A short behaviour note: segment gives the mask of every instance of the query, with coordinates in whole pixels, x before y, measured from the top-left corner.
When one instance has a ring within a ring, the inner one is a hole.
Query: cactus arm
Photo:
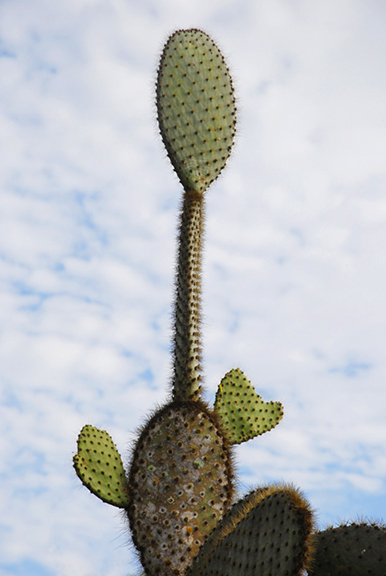
[[[290,486],[271,486],[251,493],[231,508],[203,546],[194,561],[187,576],[214,576],[220,574],[224,576],[287,576],[296,576],[303,570],[308,568],[313,549],[312,533],[314,524],[313,515],[308,503],[299,491]]]
[[[225,375],[220,384],[216,396],[214,409],[230,444],[239,444],[249,440],[270,430],[278,424],[283,415],[283,409],[280,402],[264,402],[256,392],[251,384],[240,369],[233,369]]]
[[[220,173],[229,155],[234,135],[235,113],[233,91],[229,74],[219,50],[208,36],[200,30],[179,30],[170,37],[163,51],[157,77],[157,109],[160,132],[172,164],[184,188],[179,230],[175,292],[174,320],[172,401],[154,413],[141,430],[132,457],[128,481],[131,499],[127,512],[134,543],[140,554],[142,564],[147,574],[184,575],[198,550],[230,505],[233,492],[233,477],[230,448],[214,413],[200,400],[201,384],[201,338],[200,334],[201,280],[204,192]]]
[[[173,400],[198,400],[201,389],[201,345],[200,322],[201,300],[201,273],[204,199],[202,194],[216,178],[224,167],[232,147],[235,130],[235,103],[232,82],[224,60],[218,48],[208,36],[199,29],[178,30],[168,40],[163,50],[157,75],[156,93],[157,114],[161,136],[172,164],[185,190],[181,213],[178,243],[177,272],[175,294],[173,355],[174,359]]]
[[[373,524],[358,523],[349,525],[342,525],[336,528],[331,528],[315,533],[315,555],[311,567],[308,571],[309,576],[361,576],[368,574],[375,576],[386,576],[386,527]]]
[[[174,365],[173,396],[175,400],[184,399],[196,400],[199,396],[201,388],[201,336],[200,332],[201,310],[201,272],[202,250],[201,240],[203,229],[203,198],[201,194],[190,192],[184,192],[179,231],[177,277],[175,291],[176,295],[174,315],[174,342],[173,353]]]
[[[121,458],[109,434],[90,425],[87,425],[82,428],[77,441],[78,447],[78,451],[73,460],[73,465],[78,476],[82,482],[93,494],[97,496],[103,501],[114,506],[122,508],[127,508],[130,500],[128,494],[126,477]]]

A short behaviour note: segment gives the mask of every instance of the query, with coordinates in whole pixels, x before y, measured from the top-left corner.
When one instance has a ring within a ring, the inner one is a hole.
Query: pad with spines
[[[234,139],[236,118],[234,93],[230,74],[220,51],[211,39],[202,31],[194,29],[176,31],[167,41],[162,54],[157,77],[157,105],[158,119],[161,135],[171,162],[181,182],[185,189],[202,193],[217,177],[228,159]]]
[[[280,402],[264,402],[254,389],[250,382],[240,369],[234,369],[229,372],[223,378],[216,394],[214,409],[217,415],[228,440],[232,444],[239,444],[249,440],[270,430],[278,424],[283,415],[283,409]]]
[[[311,567],[308,571],[309,576],[361,576],[365,575],[386,576],[386,527],[373,524],[359,523],[349,525],[342,525],[336,528],[330,528],[315,534],[315,556]]]
[[[110,435],[106,431],[100,430],[90,425],[85,425],[80,432],[77,443],[78,445],[78,452],[73,459],[74,467],[78,476],[84,485],[94,494],[107,503],[120,508],[127,508],[129,500],[126,477],[121,458]]]
[[[232,493],[232,474],[229,450],[213,418],[201,402],[174,402],[164,407],[151,418],[141,433],[134,452],[129,477],[129,485],[133,500],[127,509],[134,542],[140,552],[142,564],[147,574],[180,575],[184,574],[203,542],[222,517],[229,505]]]
[[[188,573],[188,576],[298,576],[300,572],[308,567],[312,549],[313,516],[308,503],[298,491],[291,487],[277,487],[273,486],[248,495],[234,506],[230,510],[210,536],[207,542],[201,549]]]

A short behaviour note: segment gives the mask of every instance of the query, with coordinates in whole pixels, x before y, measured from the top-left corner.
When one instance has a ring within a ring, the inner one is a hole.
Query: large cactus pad
[[[130,490],[133,495],[128,511],[134,542],[140,552],[142,564],[148,574],[176,575],[184,573],[206,538],[222,517],[229,505],[232,492],[232,476],[229,450],[214,420],[201,402],[174,402],[166,406],[152,417],[141,433],[133,456],[129,479]]]
[[[217,177],[224,166],[231,150],[235,131],[235,104],[232,84],[228,69],[219,50],[212,40],[202,31],[194,29],[177,31],[170,37],[163,50],[157,78],[157,103],[158,119],[162,138],[173,166],[184,188],[202,193]]]

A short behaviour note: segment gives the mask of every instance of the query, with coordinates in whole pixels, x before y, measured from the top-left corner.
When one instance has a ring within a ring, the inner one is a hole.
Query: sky
[[[384,264],[386,251],[386,6],[381,0],[194,0],[0,0],[0,576],[131,576],[140,572],[121,511],[98,500],[81,485],[72,468],[77,436],[84,423],[108,430],[127,463],[138,428],[152,409],[166,400],[171,373],[171,320],[177,221],[182,191],[159,138],[154,101],[154,83],[160,52],[168,36],[179,28],[200,28],[212,36],[226,57],[236,89],[238,113],[237,135],[233,153],[221,177],[207,190],[203,279],[203,338],[206,399],[211,403],[221,378],[233,367],[240,367],[264,399],[283,402],[284,419],[276,429],[235,449],[241,496],[250,488],[276,481],[294,482],[309,499],[321,527],[344,520],[386,518],[386,268]]]

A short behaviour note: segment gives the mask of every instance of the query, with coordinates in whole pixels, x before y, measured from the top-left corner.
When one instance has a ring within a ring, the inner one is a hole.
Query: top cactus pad
[[[157,103],[158,119],[162,138],[173,166],[185,190],[191,190],[201,193],[215,180],[223,168],[230,153],[233,142],[236,121],[234,92],[228,69],[218,48],[204,32],[194,29],[177,31],[170,37],[163,50],[157,76]]]

